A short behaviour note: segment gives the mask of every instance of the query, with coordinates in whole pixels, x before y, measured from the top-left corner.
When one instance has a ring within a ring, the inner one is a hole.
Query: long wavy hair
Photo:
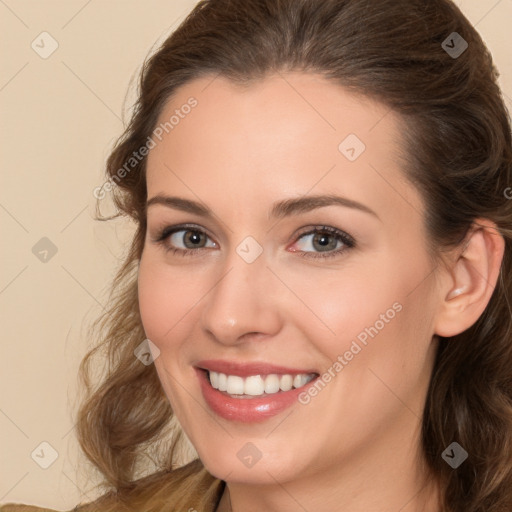
[[[107,159],[108,190],[119,215],[133,220],[136,228],[130,248],[113,281],[108,309],[93,327],[98,343],[86,354],[79,369],[84,394],[75,421],[80,448],[102,477],[102,489],[129,507],[136,503],[152,504],[144,510],[177,510],[181,507],[207,506],[208,500],[219,497],[218,480],[206,472],[177,423],[153,365],[143,365],[133,353],[145,338],[139,311],[137,291],[137,273],[146,231],[146,158],[131,162],[129,172],[119,172],[152,134],[164,105],[179,87],[198,77],[223,75],[238,84],[248,85],[269,75],[289,71],[319,73],[336,84],[376,100],[401,115],[407,129],[402,133],[407,162],[402,171],[426,201],[425,221],[432,250],[440,259],[445,250],[459,246],[478,217],[492,220],[505,240],[505,252],[496,286],[487,307],[475,324],[458,335],[440,340],[422,421],[422,447],[428,466],[440,481],[443,512],[510,512],[512,508],[512,319],[510,304],[512,285],[512,152],[510,120],[497,81],[498,74],[490,54],[476,30],[451,0],[201,0],[176,30],[146,60],[141,69],[137,100],[129,123]],[[455,440],[470,453],[468,459],[454,471],[441,457],[443,450]],[[455,31],[469,44],[460,56],[449,54]],[[100,377],[92,377],[100,359],[104,364]],[[190,462],[177,479],[171,479],[185,462]],[[205,497],[197,498],[199,488]]]

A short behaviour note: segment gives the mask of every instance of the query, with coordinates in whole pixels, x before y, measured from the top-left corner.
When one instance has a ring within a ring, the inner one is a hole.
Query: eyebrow
[[[335,195],[316,195],[297,198],[291,198],[274,203],[270,213],[270,218],[280,219],[295,214],[308,212],[318,208],[336,205],[356,209],[369,214],[380,220],[376,212],[365,205],[356,201],[343,197]],[[198,202],[191,200],[174,196],[156,195],[147,201],[146,206],[146,211],[152,205],[158,204],[211,219],[214,217],[213,212],[207,207]]]

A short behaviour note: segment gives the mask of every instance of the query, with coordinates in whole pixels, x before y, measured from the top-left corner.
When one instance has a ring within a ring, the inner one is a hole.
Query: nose
[[[281,325],[280,311],[277,298],[280,286],[279,281],[271,271],[267,268],[264,253],[251,263],[244,261],[234,250],[225,264],[224,270],[204,299],[200,320],[202,329],[218,342],[227,345],[234,345],[263,336],[272,336],[279,332]]]

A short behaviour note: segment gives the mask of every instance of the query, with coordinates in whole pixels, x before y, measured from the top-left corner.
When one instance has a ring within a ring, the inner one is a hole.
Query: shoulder
[[[4,504],[0,504],[0,512],[60,512],[55,509],[51,509],[46,507],[41,507],[33,505],[14,503],[8,503]],[[78,505],[73,509],[65,512],[73,512],[78,511],[89,512],[99,512],[95,505],[100,505],[110,503],[112,494],[110,492],[109,494],[102,496],[94,502],[83,505]]]
[[[0,505],[0,512],[37,512],[43,510],[43,509],[34,506],[18,504],[8,503],[4,505]]]
[[[53,509],[43,508],[37,506],[21,504],[8,503],[0,506],[0,512],[59,512]]]
[[[61,512],[54,509],[50,509],[46,507],[41,507],[33,505],[21,504],[9,503],[5,503],[7,504],[0,505],[0,512]],[[80,509],[79,507],[76,507],[72,510],[66,512],[73,512]]]
[[[110,491],[92,502],[78,505],[68,512],[131,512],[143,510],[149,510],[157,512],[179,512],[190,510],[196,510],[196,512],[213,512],[221,496],[224,486],[224,481],[214,477],[205,469],[200,460],[196,459],[188,464],[177,469],[157,472],[135,481],[130,488],[121,492]],[[60,512],[56,510],[28,505],[9,503],[0,506],[0,512]]]

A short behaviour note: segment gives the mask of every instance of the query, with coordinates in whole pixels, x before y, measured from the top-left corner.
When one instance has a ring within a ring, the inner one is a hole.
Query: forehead
[[[181,192],[189,198],[192,192],[201,198],[230,196],[234,198],[233,208],[242,206],[235,199],[242,194],[246,202],[252,199],[261,206],[286,197],[309,193],[339,193],[361,202],[372,203],[374,209],[392,209],[398,217],[419,200],[416,192],[405,178],[401,166],[399,137],[404,127],[401,118],[386,106],[354,93],[318,75],[298,73],[274,74],[250,85],[242,87],[221,76],[207,76],[192,81],[179,88],[160,114],[157,126],[159,137],[152,136],[156,146],[150,151],[147,169],[148,196],[167,191]]]

